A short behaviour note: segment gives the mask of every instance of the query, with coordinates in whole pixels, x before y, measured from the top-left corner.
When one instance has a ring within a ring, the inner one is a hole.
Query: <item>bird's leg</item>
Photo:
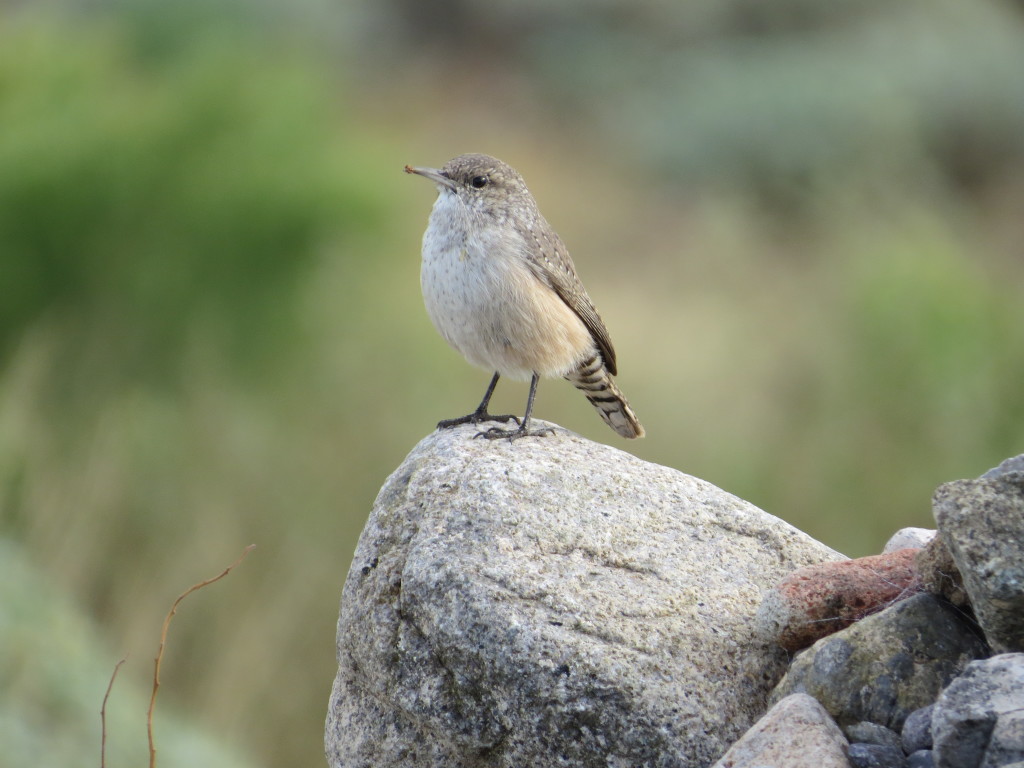
[[[488,413],[487,408],[500,376],[496,371],[478,408],[472,413],[462,417],[440,421],[437,425],[437,429],[448,429],[463,424],[470,423],[475,425],[485,421],[498,421],[506,423],[512,419],[519,425],[519,418],[512,414],[501,415],[492,415]]]
[[[496,427],[477,433],[474,437],[482,437],[486,439],[498,439],[507,438],[510,442],[526,436],[541,436],[554,433],[554,429],[550,427],[544,427],[537,430],[529,430],[529,423],[540,375],[534,371],[531,381],[526,410],[522,421],[516,420],[519,425],[516,430],[507,430]]]

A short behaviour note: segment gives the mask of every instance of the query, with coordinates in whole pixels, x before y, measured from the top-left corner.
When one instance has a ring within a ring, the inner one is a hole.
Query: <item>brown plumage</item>
[[[577,274],[567,249],[541,213],[521,176],[510,166],[488,155],[472,154],[458,156],[439,169],[405,167],[407,171],[433,180],[439,192],[424,236],[421,283],[428,314],[443,337],[471,363],[496,372],[481,404],[473,414],[439,423],[439,428],[489,420],[520,421],[514,416],[493,417],[486,410],[499,376],[532,380],[526,411],[517,429],[507,430],[494,427],[480,434],[485,437],[514,439],[547,431],[530,431],[529,422],[539,377],[563,376],[583,392],[604,420],[624,438],[643,437],[644,430],[612,377],[617,373],[616,355],[607,330]]]

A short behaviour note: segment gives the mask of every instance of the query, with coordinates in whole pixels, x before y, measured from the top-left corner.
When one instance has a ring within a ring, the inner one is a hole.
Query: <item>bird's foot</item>
[[[529,436],[537,437],[554,434],[555,430],[550,427],[544,427],[537,429],[528,429],[528,422],[520,423],[518,428],[514,430],[501,429],[497,427],[493,427],[485,431],[478,432],[473,438],[482,438],[490,440],[499,439],[508,439],[510,443],[518,439]]]
[[[507,423],[514,420],[518,426],[521,423],[518,417],[512,414],[498,415],[489,414],[486,410],[479,410],[462,417],[440,421],[437,425],[437,429],[449,429],[466,423],[476,425],[483,422],[492,421]]]

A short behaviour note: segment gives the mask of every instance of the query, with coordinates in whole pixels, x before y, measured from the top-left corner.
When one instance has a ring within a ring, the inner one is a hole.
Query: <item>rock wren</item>
[[[530,431],[529,424],[539,377],[564,377],[582,391],[607,424],[625,438],[640,438],[645,432],[613,378],[617,371],[615,353],[607,330],[576,273],[567,249],[540,212],[520,174],[506,163],[481,153],[456,156],[440,169],[404,166],[406,172],[420,175],[434,182],[439,194],[431,212],[422,247],[421,285],[426,308],[434,325],[447,342],[473,364],[495,372],[478,409],[466,416],[439,422],[438,428],[489,421],[517,421],[518,429],[490,428],[477,436],[513,439],[552,432],[549,428]],[[524,418],[489,415],[487,407],[500,376],[531,381]]]

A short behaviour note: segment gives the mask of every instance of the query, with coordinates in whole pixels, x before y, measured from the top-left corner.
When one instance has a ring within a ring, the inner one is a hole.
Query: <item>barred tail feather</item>
[[[618,388],[600,356],[594,355],[585,360],[577,370],[564,377],[583,392],[605,422],[620,435],[630,439],[643,437],[645,432],[622,392]]]

